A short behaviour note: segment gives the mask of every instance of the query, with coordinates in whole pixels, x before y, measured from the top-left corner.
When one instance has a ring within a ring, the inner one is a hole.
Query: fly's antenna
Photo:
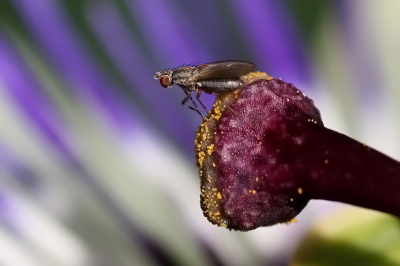
[[[154,77],[153,75],[154,79],[159,79],[161,75],[161,72],[157,72],[153,73]]]

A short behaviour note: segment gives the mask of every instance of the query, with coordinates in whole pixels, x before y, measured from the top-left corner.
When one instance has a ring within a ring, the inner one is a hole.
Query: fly
[[[197,92],[196,98],[205,110],[207,111],[205,105],[201,102],[200,97],[201,93],[216,94],[234,91],[242,87],[244,83],[241,79],[242,76],[254,71],[255,67],[253,63],[242,61],[230,60],[228,61],[221,61],[193,66],[185,66],[174,69],[161,72],[156,72],[154,78],[159,80],[160,84],[165,88],[169,88],[174,84],[180,86],[186,95],[181,104],[186,107],[195,111],[201,115],[204,120],[204,117],[198,109],[196,104],[192,98],[192,93]],[[193,102],[194,107],[190,106],[186,104],[189,99]]]

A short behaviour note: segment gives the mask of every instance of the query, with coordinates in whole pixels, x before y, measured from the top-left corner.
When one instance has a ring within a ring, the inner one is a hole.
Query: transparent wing
[[[188,79],[188,82],[194,82],[209,79],[231,79],[238,78],[251,72],[255,70],[255,66],[253,63],[242,61],[238,61],[232,60],[230,61],[220,61],[202,65],[198,66],[199,71]]]

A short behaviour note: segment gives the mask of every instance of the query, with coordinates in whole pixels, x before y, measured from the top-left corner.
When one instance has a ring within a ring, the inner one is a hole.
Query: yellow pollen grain
[[[216,167],[215,163],[211,164],[214,166],[212,167]]]
[[[298,188],[298,193],[300,194],[304,193],[303,192],[302,188]]]
[[[292,223],[297,223],[297,221],[294,217],[293,219],[286,223],[288,225]]]
[[[219,192],[218,191],[217,197],[218,199],[222,199],[222,194]]]
[[[210,155],[213,153],[214,149],[214,144],[210,144],[207,148],[209,156]]]
[[[198,161],[201,167],[202,167],[203,163],[205,159],[205,153],[202,151],[201,153],[200,151],[198,155],[199,157]]]
[[[257,193],[255,192],[257,191],[253,190],[251,192],[253,195]]]
[[[245,84],[248,84],[257,80],[263,79],[270,80],[273,78],[269,76],[266,73],[262,72],[252,72],[246,75],[241,77],[241,80],[244,81]]]

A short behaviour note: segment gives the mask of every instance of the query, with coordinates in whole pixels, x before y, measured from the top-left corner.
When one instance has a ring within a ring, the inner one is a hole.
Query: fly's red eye
[[[164,86],[162,87],[166,88],[172,85],[171,82],[171,80],[169,76],[165,75],[160,78],[160,82],[161,86]]]

